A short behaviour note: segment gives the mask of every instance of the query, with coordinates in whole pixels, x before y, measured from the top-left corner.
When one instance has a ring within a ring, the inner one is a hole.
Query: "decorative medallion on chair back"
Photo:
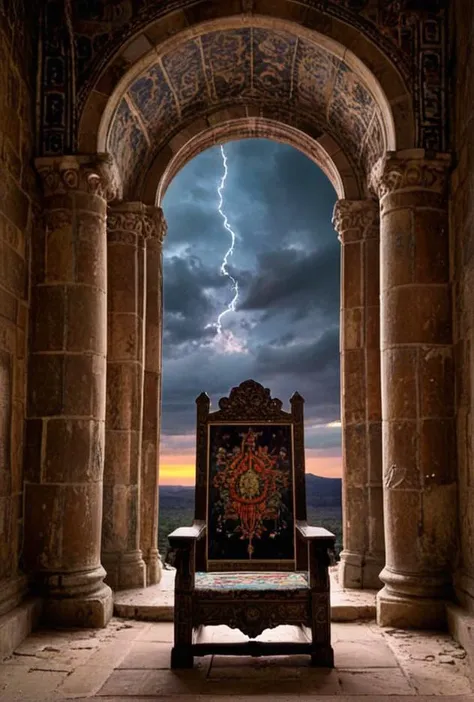
[[[288,425],[213,424],[209,424],[209,454],[207,556],[208,568],[215,570],[228,565],[231,569],[235,569],[235,561],[253,569],[257,566],[266,565],[271,569],[288,564],[293,570],[295,566],[294,530],[292,426]]]

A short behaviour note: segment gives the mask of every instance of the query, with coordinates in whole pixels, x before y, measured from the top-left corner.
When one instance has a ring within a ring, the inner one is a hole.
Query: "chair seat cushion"
[[[282,590],[300,590],[308,588],[308,581],[307,574],[302,572],[197,572],[195,576],[195,590],[263,590],[267,591]]]

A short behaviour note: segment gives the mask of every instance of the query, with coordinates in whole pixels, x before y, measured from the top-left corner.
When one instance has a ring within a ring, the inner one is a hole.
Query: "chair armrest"
[[[179,527],[170,534],[168,536],[168,540],[172,549],[183,548],[190,548],[203,536],[206,530],[206,523],[203,521],[195,521],[191,527]]]
[[[298,534],[304,539],[307,544],[308,550],[308,578],[310,587],[313,592],[325,593],[329,594],[330,584],[328,568],[330,564],[330,552],[334,550],[335,544],[335,535],[323,528],[314,527],[308,526],[306,521],[297,521],[296,526]]]
[[[170,564],[176,567],[175,588],[175,593],[191,593],[194,588],[195,572],[195,547],[197,540],[203,536],[206,530],[206,523],[203,521],[195,521],[191,527],[181,527],[177,529],[168,536],[170,547],[168,554]]]
[[[302,538],[308,542],[321,542],[325,546],[327,542],[328,547],[333,547],[335,543],[336,538],[334,534],[322,527],[314,527],[310,526],[304,521],[296,521],[296,527],[297,531]]]

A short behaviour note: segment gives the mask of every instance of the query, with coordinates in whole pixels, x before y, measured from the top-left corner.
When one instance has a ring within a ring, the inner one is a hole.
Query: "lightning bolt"
[[[239,296],[239,289],[238,282],[227,270],[228,261],[229,257],[233,255],[236,236],[230,225],[227,217],[223,210],[223,193],[228,173],[226,154],[222,145],[220,147],[223,163],[224,172],[217,190],[219,196],[218,211],[223,220],[224,228],[231,234],[231,244],[224,257],[220,269],[221,274],[227,276],[231,282],[234,294],[233,298],[225,310],[219,314],[215,326],[217,330],[217,334],[221,336],[222,330],[222,320],[225,315],[236,310],[236,306]]]

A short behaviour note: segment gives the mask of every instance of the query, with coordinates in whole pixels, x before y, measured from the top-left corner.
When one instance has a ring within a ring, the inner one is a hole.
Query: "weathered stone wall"
[[[472,389],[474,353],[474,122],[474,14],[474,6],[462,0],[457,0],[453,4],[451,47],[454,67],[452,86],[454,95],[452,120],[455,157],[455,169],[452,176],[451,209],[451,238],[453,289],[455,356],[456,366],[457,451],[458,455],[459,512],[459,548],[457,570],[455,581],[457,595],[464,605],[474,609],[474,500],[473,411],[474,393]]]
[[[35,100],[37,25],[29,0],[3,0],[0,4],[0,615],[16,604],[24,591],[24,578],[19,577],[19,561],[22,544],[23,440],[25,408],[27,340],[29,299],[29,274],[31,237],[35,219],[37,186],[32,164],[34,148],[35,121],[34,116]]]

